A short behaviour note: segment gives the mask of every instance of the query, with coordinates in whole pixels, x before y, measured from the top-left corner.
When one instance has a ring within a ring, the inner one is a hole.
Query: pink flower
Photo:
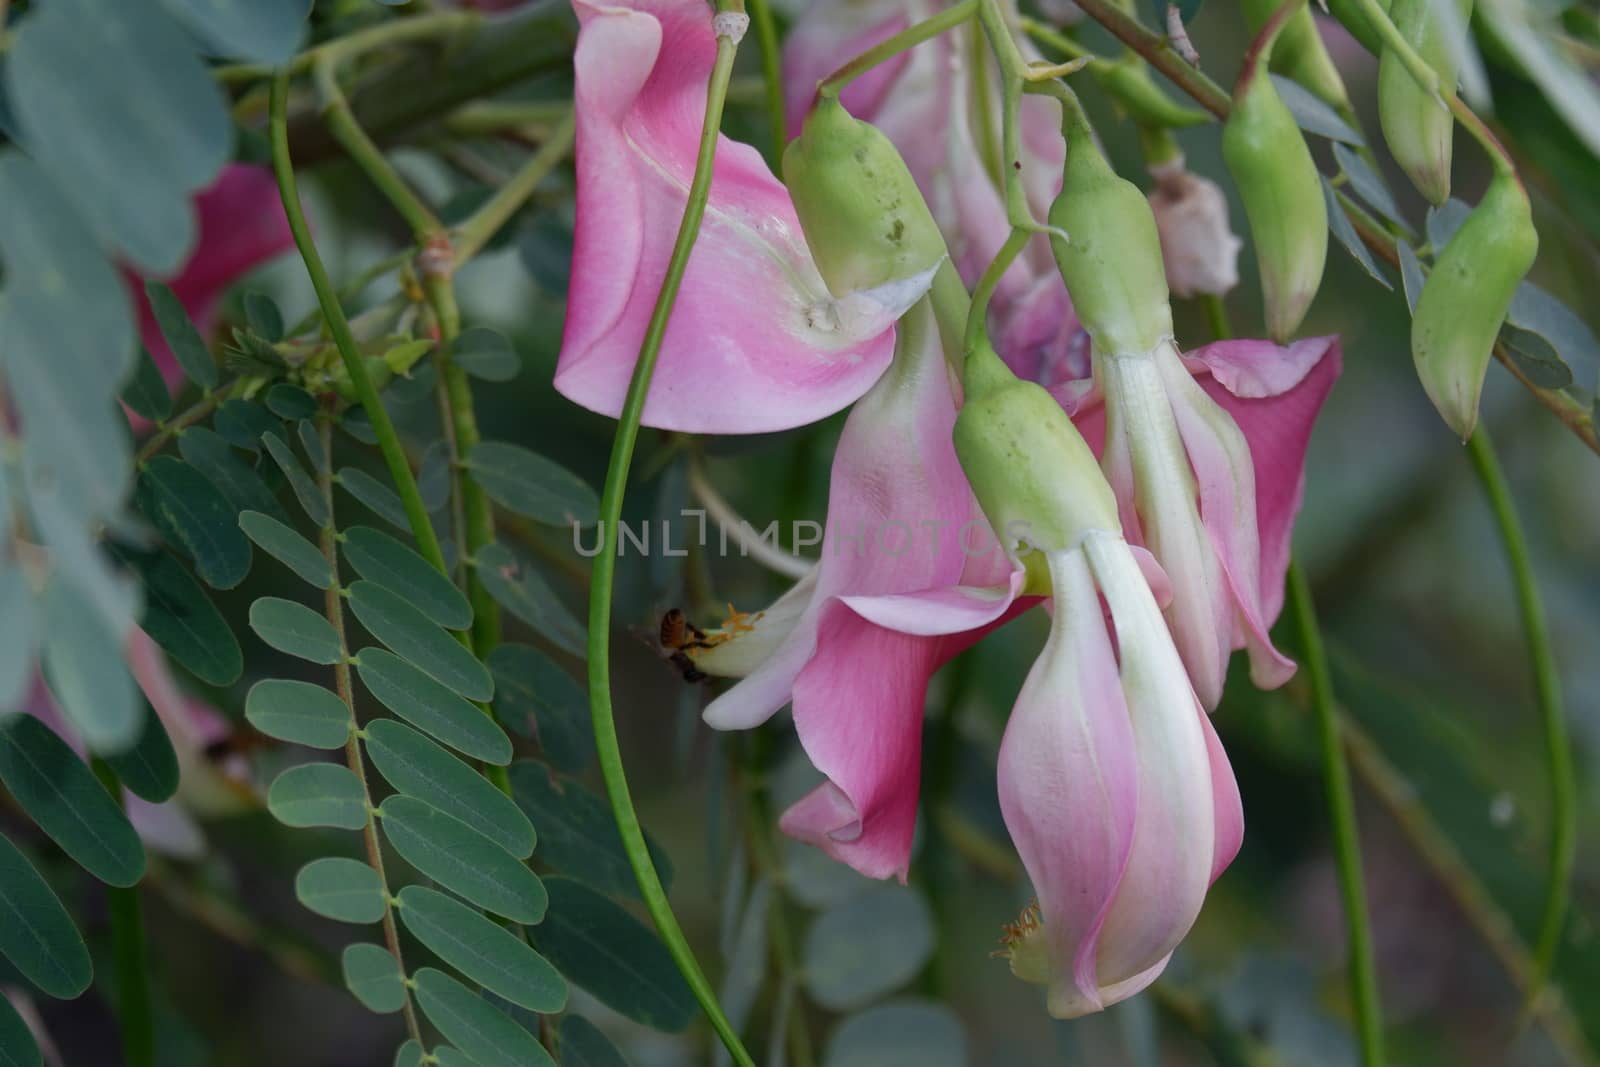
[[[1207,709],[1219,702],[1230,652],[1248,648],[1254,682],[1265,689],[1281,685],[1293,674],[1294,664],[1274,649],[1267,632],[1281,610],[1293,522],[1302,498],[1304,458],[1314,420],[1341,367],[1338,338],[1322,336],[1282,347],[1267,341],[1241,340],[1212,344],[1182,359],[1169,339],[1147,353],[1096,356],[1098,396],[1076,404],[1067,386],[1054,389],[1098,454],[1117,497],[1126,537],[1151,551],[1172,582],[1174,594],[1167,618],[1196,690]]]
[[[1243,836],[1242,808],[1230,766],[1190,683],[1136,556],[1117,533],[1092,530],[1072,549],[1047,553],[1055,607],[1049,639],[1025,682],[1005,731],[998,764],[1001,809],[1038,899],[1007,932],[1006,948],[1017,976],[1049,987],[1048,1008],[1053,1017],[1070,1018],[1097,1011],[1137,993],[1156,979],[1198,915],[1209,885],[1231,863]],[[1100,597],[1109,608],[1109,629]]]
[[[906,876],[917,804],[923,705],[928,680],[939,666],[1007,613],[1020,585],[976,507],[951,443],[956,401],[926,302],[903,320],[897,361],[850,413],[835,456],[821,560],[807,578],[738,633],[695,660],[708,673],[743,677],[705,710],[706,722],[719,729],[754,728],[791,700],[798,735],[813,763],[829,780],[782,815],[781,828],[872,877]]]
[[[708,206],[663,343],[643,421],[648,425],[692,432],[753,434],[806,424],[839,410],[860,397],[884,371],[893,354],[893,323],[906,307],[865,293],[829,294],[813,262],[787,192],[752,147],[719,137]],[[638,0],[616,5],[574,0],[581,26],[575,57],[577,210],[570,296],[555,386],[576,403],[611,416],[619,412],[684,210],[702,126],[708,76],[716,53],[709,8],[700,0]]]
[[[233,163],[224,167],[215,182],[193,200],[198,217],[198,237],[195,249],[176,276],[167,281],[203,337],[214,327],[217,306],[231,285],[259,265],[295,247],[274,178],[267,168]],[[141,338],[170,387],[183,377],[156,323],[141,284],[131,284],[138,308]]]

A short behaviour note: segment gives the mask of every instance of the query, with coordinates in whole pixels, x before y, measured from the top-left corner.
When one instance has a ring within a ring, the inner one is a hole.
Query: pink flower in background
[[[167,281],[203,337],[214,327],[217,307],[229,287],[256,267],[295,247],[273,174],[264,167],[240,164],[225,165],[214,183],[194,198],[198,218],[198,239],[193,252],[176,276]],[[141,339],[170,387],[183,377],[156,323],[140,282],[132,285],[138,307]]]
[[[1006,951],[1019,978],[1048,986],[1048,1010],[1058,1018],[1092,1013],[1137,993],[1156,979],[1198,915],[1209,886],[1231,862],[1242,841],[1243,819],[1238,790],[1225,754],[1192,688],[1136,553],[1112,531],[1089,531],[1073,549],[1047,552],[1054,606],[1050,636],[1024,684],[1005,731],[998,766],[1001,811],[1038,899],[1007,932]]]
[[[570,295],[555,385],[570,400],[603,414],[618,415],[686,205],[704,116],[707,79],[716,53],[709,7],[700,0],[644,0],[613,6],[574,0],[581,27],[575,58],[577,205]],[[751,433],[780,430],[816,421],[845,407],[865,393],[889,365],[893,352],[893,324],[906,307],[885,305],[869,294],[829,295],[806,246],[790,197],[753,148],[719,136],[707,210],[667,329],[643,419],[647,425],[692,432]]]
[[[976,506],[950,442],[957,408],[929,308],[921,304],[902,322],[900,352],[891,368],[850,413],[834,459],[821,560],[809,576],[751,625],[697,658],[697,666],[710,673],[743,678],[706,708],[705,720],[716,729],[752,729],[791,701],[800,741],[814,764],[829,780],[783,814],[781,828],[871,877],[906,876],[917,804],[923,708],[928,680],[938,667],[1007,613],[1021,581],[1007,582],[1011,570]]]

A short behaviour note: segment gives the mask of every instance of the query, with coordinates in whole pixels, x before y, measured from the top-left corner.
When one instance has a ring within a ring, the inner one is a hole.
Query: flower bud
[[[1479,203],[1439,255],[1419,297],[1413,316],[1411,339],[1415,364],[1424,389],[1449,426],[1464,439],[1471,435],[1477,423],[1480,395],[1492,349],[1517,287],[1533,263],[1539,245],[1526,192],[1513,173],[1497,174]]]
[[[1248,54],[1234,94],[1234,105],[1223,131],[1223,157],[1238,187],[1253,237],[1265,303],[1267,330],[1275,340],[1285,341],[1297,330],[1320,284],[1326,257],[1328,233],[1326,207],[1320,178],[1302,133],[1265,72],[1275,29],[1281,29],[1285,13],[1280,11],[1273,26],[1264,31]]]
[[[1432,204],[1441,205],[1449,198],[1454,120],[1443,100],[1419,86],[1394,49],[1386,48],[1381,52],[1378,96],[1380,124],[1390,151],[1420,193]],[[1445,91],[1453,91],[1458,75],[1456,59],[1433,3],[1458,0],[1394,0],[1391,13],[1397,29],[1439,76],[1439,84]],[[1470,17],[1470,0],[1465,0],[1463,18]]]
[[[943,238],[907,166],[888,138],[872,125],[853,118],[836,99],[824,97],[806,120],[801,133],[783,153],[782,171],[812,255],[829,290],[836,298],[929,275],[947,254]]]
[[[1345,85],[1319,34],[1309,7],[1294,0],[1243,0],[1242,6],[1246,21],[1252,32],[1259,32],[1284,3],[1295,3],[1295,10],[1288,16],[1272,53],[1270,69],[1291,79],[1337,110],[1347,110],[1350,105]]]
[[[1166,164],[1150,167],[1157,186],[1148,197],[1160,238],[1167,282],[1178,297],[1189,297],[1199,293],[1224,295],[1238,284],[1237,258],[1242,242],[1229,227],[1227,199],[1215,181],[1187,172],[1181,155]]]
[[[1145,352],[1173,331],[1159,235],[1149,203],[1136,185],[1118,176],[1095,143],[1090,129],[1079,123],[1068,129],[1068,152],[1062,190],[1049,211],[1049,223],[1066,234],[1051,235],[1051,247],[1076,312],[1100,352]]]
[[[1374,55],[1381,55],[1383,50],[1382,39],[1367,17],[1360,0],[1327,0],[1327,10],[1356,40],[1366,51]],[[1390,0],[1377,0],[1378,7],[1386,13],[1390,10]]]
[[[1091,529],[1121,534],[1116,501],[1090,448],[1057,401],[1040,385],[1013,379],[1002,383],[998,375],[981,379],[985,391],[972,390],[955,423],[954,436],[956,453],[985,515],[1008,549],[1020,542],[1032,548],[1053,551],[1072,547]]]

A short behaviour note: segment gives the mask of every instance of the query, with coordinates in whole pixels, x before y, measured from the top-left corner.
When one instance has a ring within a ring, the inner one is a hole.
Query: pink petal
[[[1057,607],[1047,643],[1026,679],[1007,725],[998,762],[1000,804],[1007,828],[1030,877],[1041,907],[1051,963],[1051,1011],[1062,1016],[1080,1015],[1102,1007],[1097,963],[1101,932],[1112,909],[1133,845],[1140,788],[1134,737],[1098,595],[1082,552],[1074,551],[1049,557]]]
[[[618,415],[663,280],[692,177],[715,47],[708,8],[699,0],[641,0],[630,6],[606,6],[575,0],[582,27],[575,56],[578,186],[572,283],[555,385],[568,398],[602,414]],[[877,379],[893,355],[892,321],[902,310],[831,299],[812,262],[787,193],[752,147],[720,137],[706,213],[666,332],[643,420],[647,425],[690,432],[764,433],[813,422],[857,400]]]
[[[802,123],[812,107],[819,82],[853,58],[905,28],[908,16],[899,2],[856,3],[845,0],[822,0],[813,4],[786,37],[782,57],[786,117],[790,137],[798,136]],[[907,53],[902,53],[854,78],[839,97],[850,114],[864,121],[874,122],[877,110],[912,57]]]
[[[1209,759],[1214,802],[1214,848],[1210,882],[1214,883],[1236,856],[1242,844],[1244,829],[1242,803],[1237,783],[1225,751],[1208,716],[1202,713],[1201,718]]]

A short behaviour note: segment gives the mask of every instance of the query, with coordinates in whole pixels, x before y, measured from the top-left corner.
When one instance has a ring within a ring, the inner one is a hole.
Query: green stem
[[[1388,10],[1376,0],[1354,0],[1356,6],[1382,41],[1383,45],[1394,53],[1419,87],[1426,93],[1444,100],[1455,97],[1454,86],[1443,86],[1436,71],[1416,50],[1390,18]]]
[[[139,884],[125,887],[107,887],[107,896],[116,982],[117,1016],[121,1029],[125,1067],[156,1067],[155,1027],[149,979],[149,966]],[[94,773],[119,806],[123,805],[122,786],[113,768],[103,760],[94,757],[90,762]]]
[[[1559,672],[1553,652],[1530,555],[1512,495],[1486,430],[1480,425],[1468,441],[1468,452],[1493,514],[1513,577],[1545,743],[1551,808],[1552,834],[1545,901],[1526,998],[1529,1005],[1535,1002],[1552,971],[1564,928],[1577,842],[1577,792],[1569,737],[1565,720]]]
[[[1222,297],[1216,294],[1201,294],[1200,300],[1214,339],[1219,341],[1232,339],[1234,335],[1226,306]]]
[[[273,167],[290,228],[349,378],[372,427],[421,554],[441,573],[448,573],[442,550],[392,421],[377,392],[339,302],[337,292],[312,239],[298,195],[296,179],[288,149],[286,114],[289,74],[285,69],[273,79],[269,120]]]
[[[1084,12],[1142,57],[1203,107],[1221,119],[1226,118],[1230,108],[1230,97],[1223,88],[1173,50],[1166,37],[1148,29],[1114,0],[1084,0],[1079,5]]]
[[[756,34],[763,75],[765,100],[771,129],[772,147],[771,163],[777,168],[788,142],[788,135],[782,78],[781,57],[776,22],[768,0],[746,0]]]
[[[1332,683],[1331,673],[1317,622],[1309,586],[1298,564],[1291,561],[1287,576],[1287,606],[1299,631],[1303,662],[1311,688],[1340,888],[1346,914],[1349,952],[1349,983],[1364,1067],[1379,1067],[1384,1061],[1381,1007],[1363,874],[1353,792],[1341,737],[1341,728]]]
[[[573,112],[568,109],[548,138],[517,172],[486,201],[456,230],[453,245],[457,269],[480,252],[494,235],[527,201],[541,182],[565,159],[573,144],[575,125]]]
[[[590,704],[598,758],[613,814],[644,901],[673,959],[734,1061],[742,1067],[754,1067],[754,1062],[721,1007],[677,921],[647,847],[631,795],[622,759],[611,696],[610,635],[618,527],[642,412],[667,325],[705,211],[724,102],[738,45],[731,37],[718,36],[715,62],[710,77],[696,166],[677,235],[655,307],[647,327],[618,422],[600,503],[601,548],[593,563],[587,645]],[[737,10],[741,0],[719,0],[718,11]]]
[[[341,52],[329,52],[315,63],[315,76],[323,106],[325,120],[334,137],[391,202],[422,243],[444,229],[434,213],[410,187],[356,120],[348,100],[338,84],[338,62]]]
[[[385,902],[382,926],[386,946],[402,976],[406,970],[378,832],[376,811],[367,782],[359,725],[356,715],[353,684],[350,668],[352,661],[346,635],[343,598],[345,592],[339,580],[338,535],[335,520],[335,503],[331,466],[323,465],[317,470],[316,481],[328,517],[318,532],[318,543],[333,579],[324,594],[324,614],[336,637],[340,657],[334,664],[336,694],[347,710],[349,731],[344,747],[346,765],[360,783],[366,818],[361,830],[368,863],[379,878]],[[406,986],[402,1008],[407,1032],[412,1039],[421,1041],[421,1031],[409,990]],[[324,415],[317,419],[320,445],[324,455],[331,455],[332,419]]]
[[[287,70],[291,76],[303,73],[317,63],[332,57],[344,58],[388,45],[451,35],[476,28],[484,22],[483,15],[470,11],[455,11],[412,18],[394,19],[329,41],[300,53],[291,60]],[[272,77],[278,72],[267,66],[252,64],[219,66],[213,73],[222,84],[240,84]]]
[[[924,21],[920,22],[866,50],[819,83],[817,93],[818,97],[836,97],[850,81],[883,62],[971,19],[978,9],[980,0],[962,0],[955,5]]]

